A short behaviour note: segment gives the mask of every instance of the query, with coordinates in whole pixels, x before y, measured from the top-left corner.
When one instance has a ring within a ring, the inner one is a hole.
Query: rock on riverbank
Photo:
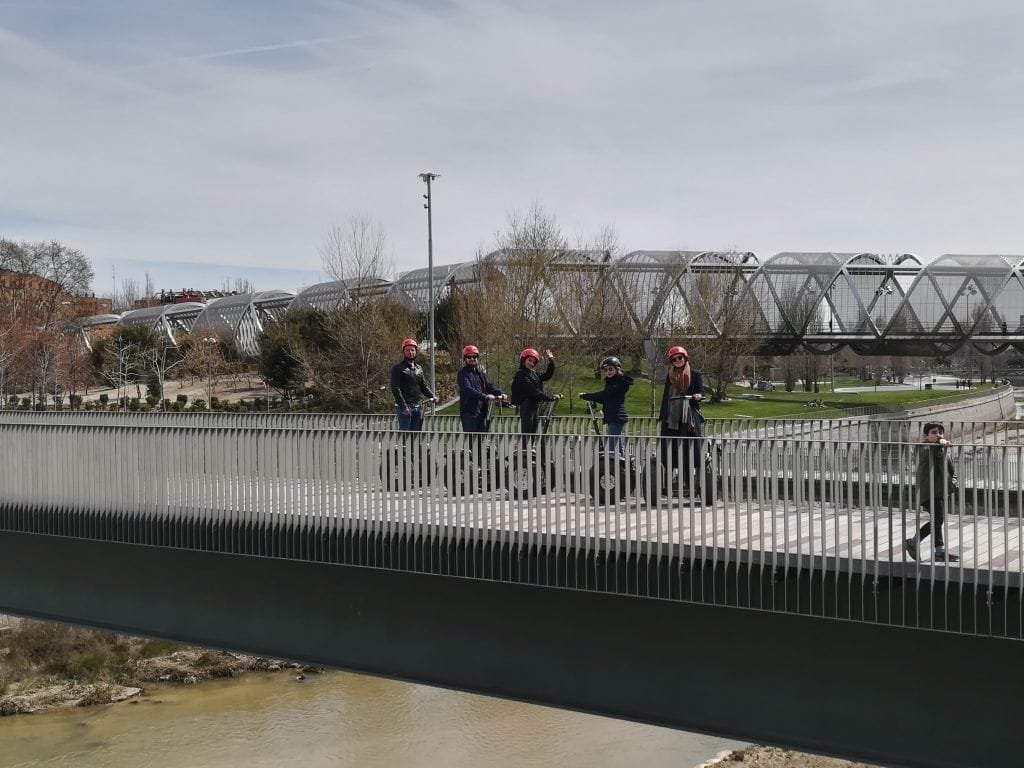
[[[204,680],[237,676],[252,671],[276,671],[284,669],[306,669],[301,665],[223,651],[178,646],[170,643],[58,625],[25,621],[8,628],[0,636],[0,715],[28,714],[54,708],[119,702],[143,693],[146,684],[156,682],[194,684]]]
[[[754,746],[738,750],[697,768],[879,768],[872,765],[786,750],[775,747]]]

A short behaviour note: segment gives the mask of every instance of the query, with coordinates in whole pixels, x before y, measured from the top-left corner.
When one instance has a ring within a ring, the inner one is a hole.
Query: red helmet
[[[468,355],[475,355],[479,356],[480,353],[478,347],[474,345],[466,345],[462,351],[462,356],[465,357]]]
[[[403,352],[405,348],[412,346],[418,350],[418,345],[416,341],[412,338],[408,338],[403,341],[402,346]]]
[[[688,353],[685,347],[679,345],[675,345],[670,347],[666,356],[671,360],[671,358],[677,355],[682,355],[688,359]]]
[[[520,361],[521,361],[528,357],[532,357],[535,361],[539,362],[540,356],[537,350],[533,348],[524,348],[520,354]]]

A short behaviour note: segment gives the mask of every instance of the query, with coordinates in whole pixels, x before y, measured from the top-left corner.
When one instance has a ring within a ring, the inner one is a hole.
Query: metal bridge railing
[[[387,430],[395,428],[396,419],[391,413],[363,414],[319,412],[116,412],[62,411],[56,412],[0,411],[0,424],[76,424],[102,426],[123,426],[212,427],[258,429],[276,428],[285,429]],[[912,441],[917,439],[920,425],[932,417],[899,417],[864,409],[865,413],[835,418],[829,413],[815,413],[800,417],[754,418],[742,417],[706,419],[703,428],[705,435],[756,438],[794,438],[860,441]],[[949,437],[982,443],[1020,442],[1024,437],[1024,421],[944,420]],[[595,424],[588,415],[552,416],[548,431],[552,434],[591,434]],[[434,413],[425,415],[424,426],[425,431],[448,433],[461,430],[458,415]],[[519,432],[519,421],[514,411],[506,409],[491,422],[491,433],[514,435]],[[638,434],[655,434],[658,430],[658,419],[640,416],[630,418],[627,431]]]
[[[594,435],[554,434],[523,441],[511,434],[407,433],[376,429],[141,426],[54,422],[4,425],[0,435],[0,530],[414,571],[635,595],[1018,638],[1024,636],[1022,613],[1022,446],[1018,444],[959,444],[949,448],[960,484],[949,492],[944,533],[957,562],[939,559],[926,538],[912,557],[903,543],[928,520],[914,475],[918,443],[713,435],[702,440],[630,435],[619,446]],[[930,470],[929,488],[942,481]]]

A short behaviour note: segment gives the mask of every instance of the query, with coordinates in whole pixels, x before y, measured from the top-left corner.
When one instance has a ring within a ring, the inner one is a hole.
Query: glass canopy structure
[[[614,260],[604,252],[564,251],[536,260],[511,251],[497,251],[474,261],[435,267],[432,282],[435,302],[443,301],[456,285],[486,291],[497,280],[526,282],[533,299],[570,334],[584,333],[599,301],[605,313],[610,307],[634,338],[753,338],[765,352],[785,353],[801,347],[824,355],[847,345],[862,355],[946,355],[969,343],[981,353],[994,354],[1012,346],[1024,351],[1024,256],[945,255],[925,265],[912,254],[782,252],[762,262],[751,252],[635,251]],[[115,315],[84,318],[76,324],[88,342],[88,328],[113,322],[148,325],[174,344],[174,331],[203,327],[234,344],[242,356],[259,354],[259,336],[266,324],[281,320],[288,311],[335,309],[354,295],[388,295],[426,314],[430,289],[426,268],[403,273],[394,281],[378,278],[320,283],[293,294],[281,290],[224,297],[206,304],[167,305]]]

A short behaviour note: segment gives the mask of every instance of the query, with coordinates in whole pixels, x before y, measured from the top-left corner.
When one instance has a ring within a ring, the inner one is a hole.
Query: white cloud
[[[0,92],[9,118],[0,122],[0,235],[66,239],[107,263],[129,260],[319,269],[316,247],[329,226],[351,212],[371,211],[388,230],[400,269],[424,261],[425,229],[417,172],[436,170],[435,233],[438,262],[463,261],[488,242],[509,211],[540,199],[572,233],[614,223],[626,248],[738,247],[767,256],[778,250],[910,250],[928,257],[946,251],[1022,251],[1014,203],[1022,183],[1020,81],[1012,35],[1024,14],[1015,4],[955,5],[861,3],[845,6],[812,2],[562,3],[554,6],[502,2],[372,5],[355,3],[245,4],[181,3],[174,8],[100,0],[62,8],[63,27],[48,6],[0,5]]]

